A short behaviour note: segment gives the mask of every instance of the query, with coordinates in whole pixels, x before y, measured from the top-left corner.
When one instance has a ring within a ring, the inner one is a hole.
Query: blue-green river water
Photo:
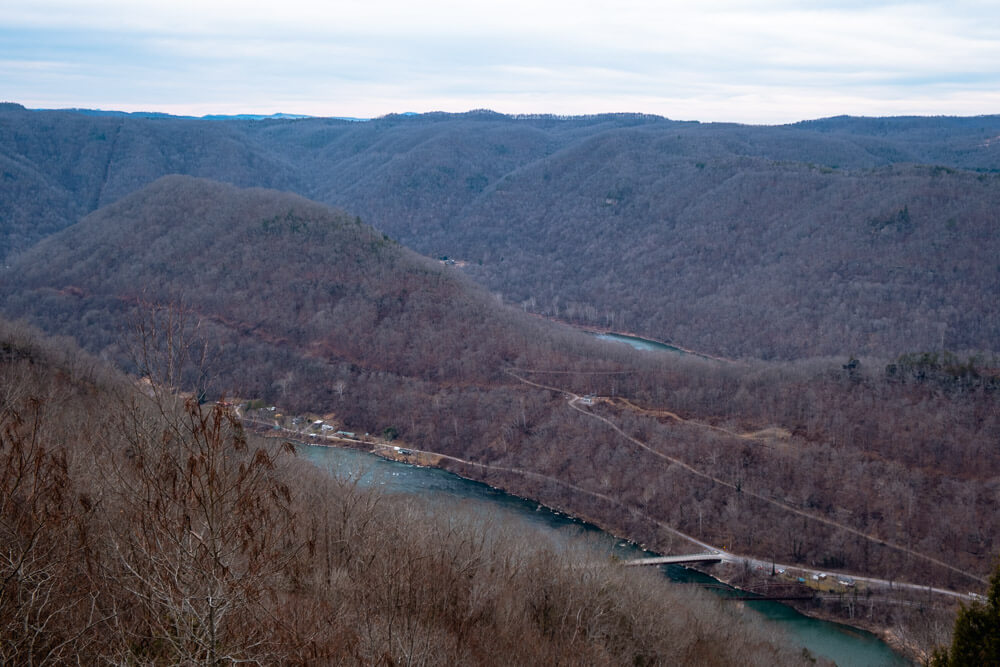
[[[645,554],[635,546],[625,543],[593,526],[526,500],[442,470],[419,467],[388,460],[360,451],[330,447],[299,445],[301,456],[336,475],[360,476],[362,483],[382,488],[387,492],[419,496],[447,506],[452,503],[465,509],[480,508],[505,520],[522,521],[546,531],[563,531],[575,529],[594,539],[606,539],[610,547],[622,557],[635,558]],[[788,606],[773,601],[750,601],[742,603],[747,613],[758,614],[784,631],[790,642],[843,666],[906,665],[907,661],[895,653],[874,635],[839,624],[822,621],[804,616]],[[701,573],[678,566],[663,566],[664,575],[672,580],[685,583],[719,584],[716,580]]]
[[[663,343],[643,338],[612,333],[596,334],[597,338],[603,340],[624,343],[629,345],[638,350],[649,351],[667,351],[681,354],[685,354],[685,350]]]

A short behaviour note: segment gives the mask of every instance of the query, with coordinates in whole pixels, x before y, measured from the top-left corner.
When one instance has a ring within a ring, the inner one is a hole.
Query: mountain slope
[[[815,664],[782,639],[708,593],[672,585],[657,572],[614,566],[587,544],[455,509],[442,516],[440,507],[411,496],[397,498],[329,474],[242,429],[235,414],[223,406],[201,406],[163,393],[153,400],[131,382],[77,348],[0,320],[0,582],[0,660],[3,664],[72,663],[202,664],[226,660],[276,664],[369,664],[412,661],[430,664],[581,664],[676,663]]]
[[[659,549],[688,548],[676,530],[732,551],[785,562],[968,589],[988,568],[1000,534],[995,489],[1000,457],[993,446],[1000,431],[997,384],[982,360],[914,358],[890,371],[868,359],[791,365],[733,364],[675,355],[643,355],[503,306],[455,267],[420,257],[349,215],[287,193],[234,186],[171,175],[108,206],[24,252],[0,276],[0,299],[7,314],[27,317],[50,332],[73,335],[90,349],[143,374],[142,349],[160,349],[170,333],[174,364],[154,374],[210,397],[223,395],[260,398],[289,412],[321,414],[349,431],[396,437],[434,463],[586,518]]]
[[[1000,319],[990,296],[997,289],[995,215],[1000,181],[988,171],[1000,169],[1000,118],[833,118],[777,127],[682,123],[655,117],[624,114],[574,118],[513,118],[486,112],[389,117],[363,123],[324,119],[241,121],[86,116],[67,112],[29,112],[14,104],[0,109],[0,158],[4,187],[0,196],[0,256],[20,251],[88,213],[172,172],[203,176],[244,186],[277,187],[345,208],[419,252],[468,260],[470,276],[505,298],[539,313],[635,332],[724,355],[787,358],[820,355],[874,354],[887,357],[927,348],[994,350]]]
[[[265,190],[244,190],[210,181],[172,175],[165,177],[42,242],[21,257],[2,277],[8,314],[32,316],[50,330],[75,335],[94,350],[111,349],[123,354],[123,328],[143,304],[180,305],[212,332],[213,343],[232,352],[222,355],[230,384],[216,389],[246,393],[265,393],[278,376],[277,364],[287,366],[279,375],[293,376],[298,365],[317,372],[332,363],[345,363],[431,382],[496,378],[502,367],[526,353],[550,349],[540,331],[554,326],[500,309],[494,298],[452,268],[414,254],[353,217],[294,195]],[[324,391],[321,387],[287,379],[283,393]]]
[[[543,170],[528,170],[449,234],[449,254],[471,260],[470,274],[514,300],[559,317],[643,333],[729,356],[790,357],[842,354],[897,354],[916,349],[992,349],[1000,337],[1000,311],[991,296],[1000,290],[1000,272],[993,258],[1000,252],[995,213],[1000,202],[1000,177],[959,173],[941,177],[930,167],[893,167],[871,172],[823,172],[799,165],[777,165],[746,159],[711,162],[703,167],[686,160],[644,162],[640,154],[601,161],[568,158]],[[539,194],[536,184],[547,177],[554,186]],[[619,177],[625,163],[632,169],[630,180]]]
[[[0,257],[25,249],[45,236],[78,221],[81,217],[142,187],[165,174],[176,173],[206,176],[244,186],[265,186],[293,189],[296,176],[279,158],[256,149],[245,141],[237,123],[196,122],[173,118],[94,117],[70,112],[35,112],[10,104],[0,107],[0,165],[3,187],[0,196]]]

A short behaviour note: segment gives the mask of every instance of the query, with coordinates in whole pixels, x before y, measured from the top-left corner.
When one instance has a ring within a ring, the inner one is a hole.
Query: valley
[[[490,487],[462,479],[432,468],[421,468],[408,463],[395,461],[385,464],[374,461],[357,451],[319,445],[302,445],[302,456],[334,474],[343,474],[345,469],[363,471],[365,483],[387,489],[394,493],[423,497],[438,497],[447,505],[459,498],[464,505],[472,504],[480,511],[488,513],[497,512],[511,515],[522,521],[543,526],[548,530],[569,535],[583,534],[592,539],[600,537],[607,556],[622,562],[650,555],[638,547],[606,533],[598,533],[594,527],[562,513],[538,505],[530,501],[510,496]],[[818,658],[834,660],[839,664],[904,664],[904,659],[869,634],[850,631],[840,624],[817,621],[800,615],[780,603],[763,600],[744,603],[744,614],[760,615],[787,634],[789,643],[803,646]],[[709,576],[678,566],[659,568],[666,578],[681,585],[701,586],[725,598],[742,595],[736,590],[720,586]],[[712,573],[718,576],[717,568],[712,568]]]
[[[1000,417],[997,210],[1000,206],[1000,146],[980,140],[1000,132],[998,119],[832,119],[772,128],[690,123],[626,114],[574,118],[510,117],[484,112],[382,118],[361,124],[329,119],[202,120],[88,116],[5,105],[0,111],[1,314],[61,337],[154,386],[177,387],[202,402],[245,396],[288,415],[335,416],[338,431],[375,434],[383,454],[434,465],[581,518],[661,553],[685,553],[695,541],[755,566],[772,563],[800,573],[841,573],[865,584],[863,601],[816,600],[805,610],[893,634],[917,656],[946,641],[956,602],[982,590],[1000,547]],[[632,332],[663,354],[602,339],[578,328]],[[741,586],[738,566],[726,578]]]
[[[792,604],[806,613],[850,623],[874,631],[913,657],[927,650],[921,642],[886,624],[886,609],[909,611],[920,609],[920,615],[935,614],[951,608],[957,600],[966,603],[979,599],[976,594],[938,587],[928,582],[879,578],[855,571],[838,571],[762,557],[758,554],[734,553],[719,544],[709,544],[647,514],[644,518],[660,532],[650,548],[661,549],[667,544],[674,553],[702,550],[719,555],[723,564],[706,568],[708,573],[758,595],[782,584],[795,592],[785,596],[803,600]],[[448,469],[470,479],[506,480],[527,480],[531,485],[555,486],[578,497],[585,496],[606,506],[615,506],[620,512],[643,513],[644,508],[625,505],[612,496],[524,468],[503,467],[415,447],[409,443],[370,435],[316,433],[313,429],[289,428],[267,418],[266,410],[263,417],[246,418],[245,422],[258,428],[267,437],[289,438],[314,445],[356,448],[399,463]],[[829,526],[853,536],[959,576],[958,581],[977,589],[986,580],[942,561],[897,544],[887,543],[881,536],[859,532],[849,526],[738,487],[713,475],[713,470],[701,470],[651,449],[648,445],[623,432],[611,419],[592,412],[594,406],[616,402],[609,397],[581,396],[523,378],[519,373],[530,372],[523,369],[508,372],[526,385],[562,393],[569,408],[592,417],[632,443],[693,475],[775,506],[780,511]],[[616,525],[615,514],[581,515],[571,504],[554,504],[556,508],[599,525]],[[766,443],[773,440],[774,434],[740,434],[706,424],[693,424],[698,427],[721,431],[733,438],[750,438]],[[673,413],[656,410],[656,416],[685,422]],[[647,412],[623,398],[627,411]],[[307,425],[311,418],[299,417],[291,421]],[[560,371],[546,373],[548,383]],[[842,615],[846,609],[852,610],[847,618]],[[512,488],[526,488],[515,483]]]
[[[514,117],[488,112],[385,117],[362,123],[333,119],[209,120],[95,117],[65,112],[35,112],[10,104],[0,108],[0,154],[6,186],[0,205],[0,256],[22,252],[44,237],[168,174],[184,174],[238,185],[286,190],[347,211],[399,242],[429,257],[462,257],[465,272],[490,291],[527,310],[581,324],[623,330],[717,356],[783,360],[840,355],[891,357],[916,350],[991,351],[1000,331],[1000,312],[978,296],[998,291],[993,210],[997,208],[1000,151],[998,118],[832,118],[775,127],[683,122],[635,113],[574,117]]]

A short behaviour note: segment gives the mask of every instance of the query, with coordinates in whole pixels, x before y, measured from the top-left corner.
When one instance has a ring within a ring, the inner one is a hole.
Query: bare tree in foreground
[[[276,463],[281,453],[249,448],[238,420],[227,408],[217,405],[205,410],[190,398],[178,418],[167,426],[143,421],[143,406],[133,406],[124,425],[130,445],[125,458],[114,466],[119,518],[111,528],[110,576],[120,585],[130,613],[119,616],[120,630],[130,639],[129,650],[135,658],[211,664],[240,660],[273,660],[280,657],[274,654],[271,641],[277,621],[268,614],[273,602],[266,597],[281,590],[297,551],[289,488],[276,474]]]

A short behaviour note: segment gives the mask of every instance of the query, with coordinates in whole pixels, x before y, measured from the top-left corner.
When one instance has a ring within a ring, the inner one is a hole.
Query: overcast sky
[[[505,113],[581,114],[620,111],[652,113],[679,119],[773,124],[835,115],[971,115],[1000,113],[1000,3],[996,0],[907,1],[853,0],[656,0],[506,0],[483,3],[473,0],[259,1],[201,0],[0,0],[0,99],[36,108],[80,107],[189,114],[283,112],[330,116],[372,117],[394,112],[488,108]]]

